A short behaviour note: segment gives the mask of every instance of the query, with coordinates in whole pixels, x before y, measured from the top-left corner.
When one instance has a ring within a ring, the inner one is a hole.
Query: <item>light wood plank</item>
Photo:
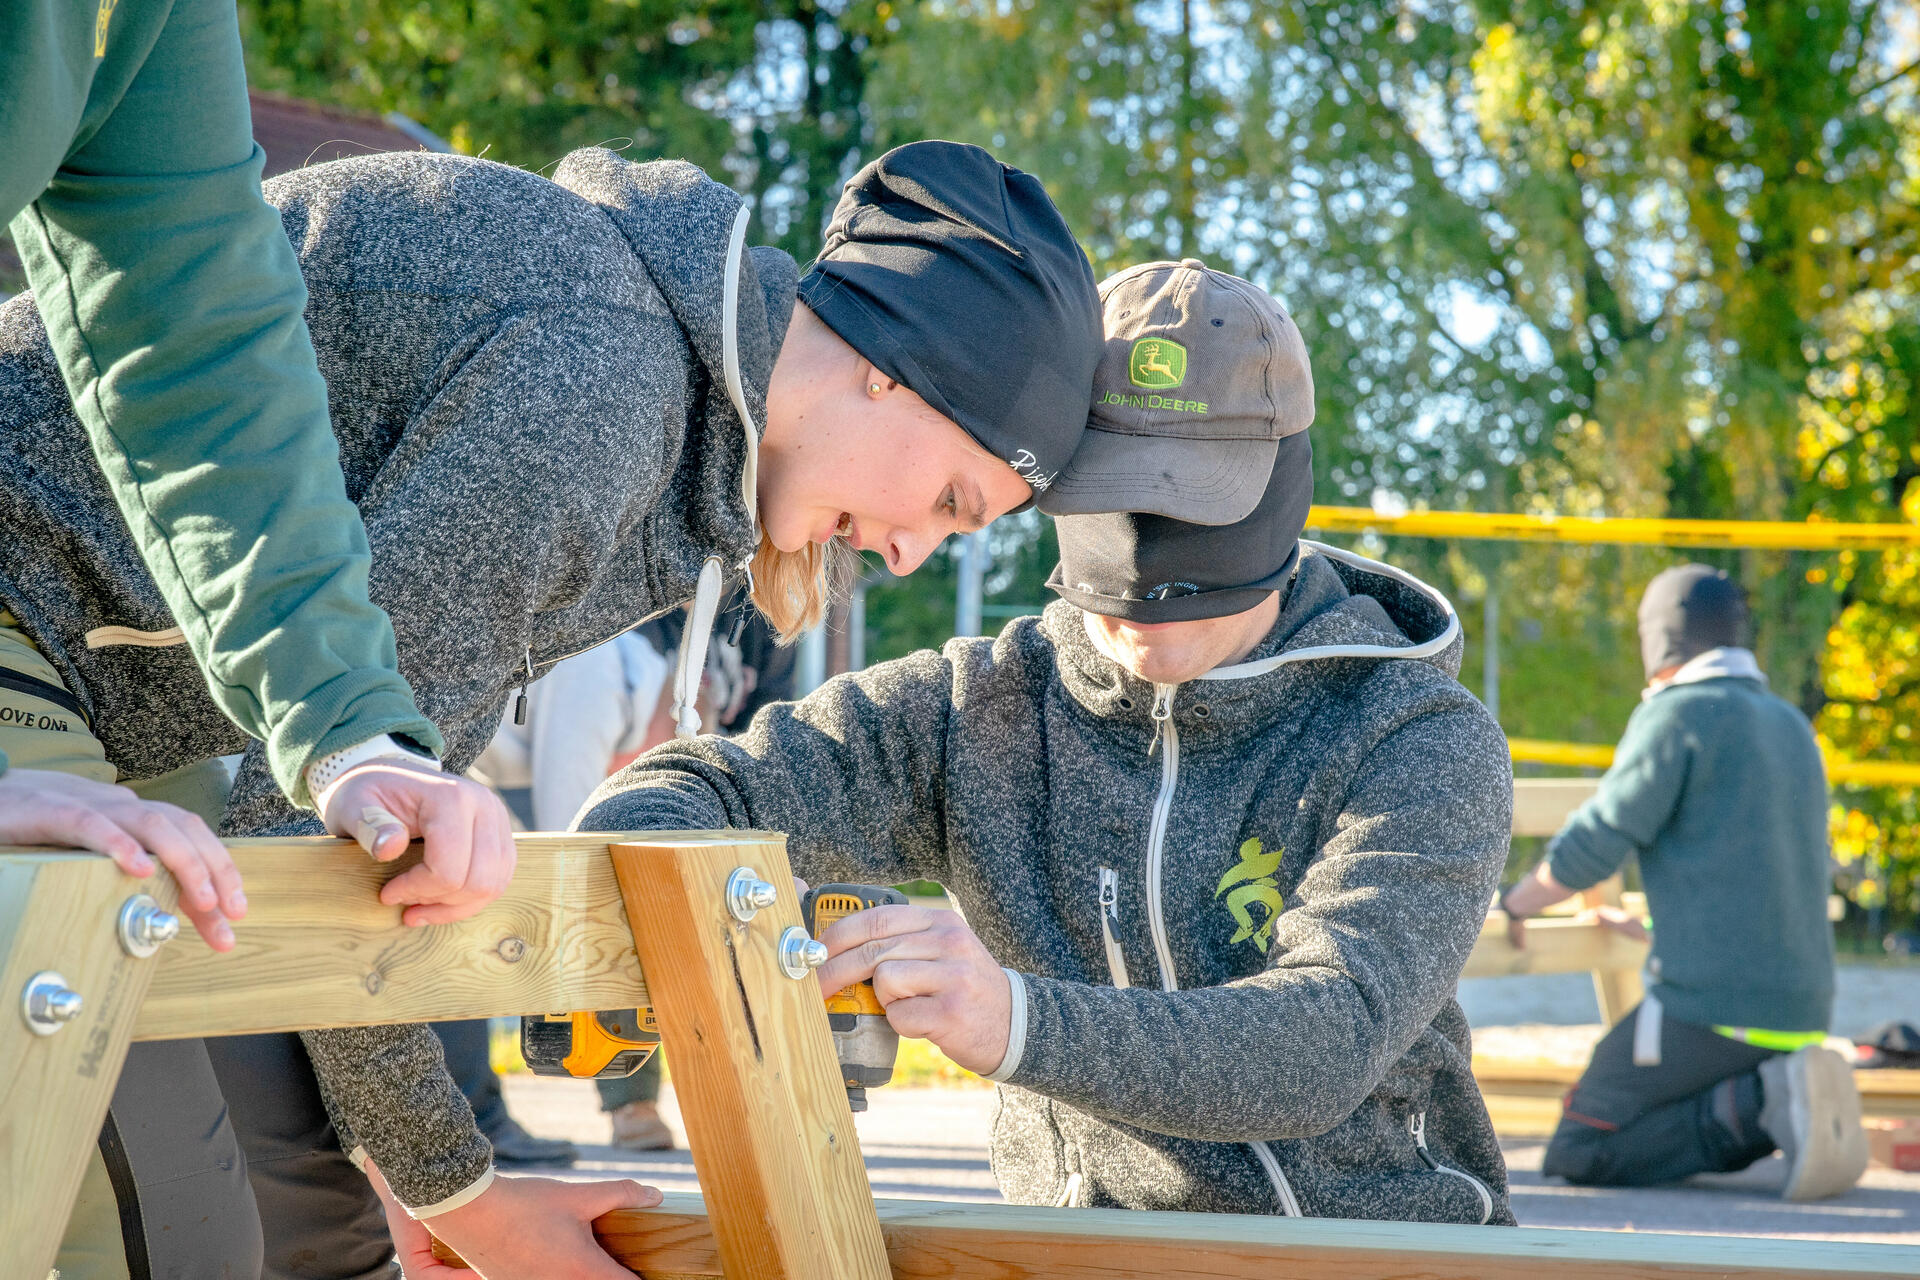
[[[1639,972],[1650,949],[1647,943],[1633,941],[1595,923],[1565,918],[1544,918],[1528,920],[1525,949],[1515,949],[1507,939],[1505,916],[1494,915],[1489,917],[1461,976],[1471,978],[1593,971],[1598,970]]]
[[[1563,1094],[1577,1082],[1586,1064],[1520,1059],[1497,1059],[1476,1055],[1472,1068],[1498,1133],[1515,1137],[1541,1137],[1551,1135],[1559,1120]],[[1881,1069],[1855,1071],[1854,1079],[1861,1096],[1863,1113],[1867,1119],[1920,1118],[1920,1070]]]
[[[125,1057],[135,1016],[156,967],[154,959],[134,959],[120,947],[116,920],[126,899],[144,891],[166,910],[175,905],[175,885],[164,872],[144,881],[122,874],[110,860],[96,855],[45,853],[0,853],[0,1276],[40,1277],[52,1267],[89,1154],[93,1149]],[[21,998],[29,977],[43,970],[56,970],[84,1000],[79,1017],[48,1037],[32,1034],[22,1017]]]
[[[1598,778],[1515,778],[1512,835],[1549,837],[1557,833],[1567,817],[1597,790]]]
[[[701,1185],[712,1198],[717,1252],[733,1280],[879,1280],[890,1275],[870,1187],[831,1041],[821,990],[810,974],[796,980],[782,971],[776,949],[783,930],[799,924],[799,908],[782,836],[745,833],[733,838],[615,843],[611,851],[643,963],[653,975],[653,1001],[674,1073],[678,1100]],[[726,909],[724,887],[735,866],[748,866],[777,889],[778,902],[744,924]]]
[[[166,950],[136,1027],[136,1039],[154,1039],[630,1007],[648,1003],[626,914],[607,851],[609,836],[601,835],[517,835],[518,867],[508,891],[476,916],[456,924],[413,929],[400,924],[400,909],[379,903],[379,887],[418,861],[417,851],[390,865],[373,862],[351,841],[322,838],[239,839],[228,842],[248,893],[250,913],[235,926],[236,949],[221,956],[188,931]]]
[[[1559,1280],[1651,1280],[1655,1277],[1708,1276],[1734,1280],[1846,1280],[1913,1275],[1914,1250],[1891,1246],[1791,1240],[1168,1213],[884,1200],[876,1205],[895,1280],[1409,1280],[1534,1280],[1549,1273]],[[659,1209],[611,1213],[596,1222],[596,1233],[616,1259],[649,1280],[737,1275],[722,1267],[710,1222],[698,1196],[670,1194]]]

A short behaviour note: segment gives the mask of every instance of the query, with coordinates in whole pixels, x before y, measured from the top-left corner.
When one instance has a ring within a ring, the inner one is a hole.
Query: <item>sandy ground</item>
[[[1698,1179],[1680,1186],[1647,1190],[1583,1189],[1539,1176],[1542,1142],[1505,1140],[1515,1213],[1524,1225],[1632,1231],[1715,1233],[1888,1243],[1915,1248],[1913,1273],[1920,1274],[1920,1175],[1876,1169],[1849,1195],[1814,1204],[1783,1204],[1774,1192],[1783,1173],[1777,1156],[1738,1174]],[[999,1201],[985,1150],[993,1111],[992,1092],[983,1088],[889,1088],[870,1092],[871,1108],[856,1120],[875,1193],[879,1196]],[[1573,976],[1477,980],[1463,984],[1462,1001],[1475,1023],[1476,1048],[1501,1055],[1582,1061],[1600,1030],[1589,978]],[[662,1109],[682,1148],[662,1153],[626,1153],[609,1146],[610,1129],[590,1083],[522,1076],[506,1079],[507,1096],[514,1113],[535,1132],[570,1138],[582,1147],[582,1158],[567,1177],[630,1176],[670,1191],[699,1189],[669,1084]],[[1886,1018],[1901,1017],[1920,1025],[1920,965],[1907,968],[1843,967],[1834,1030],[1852,1034]]]

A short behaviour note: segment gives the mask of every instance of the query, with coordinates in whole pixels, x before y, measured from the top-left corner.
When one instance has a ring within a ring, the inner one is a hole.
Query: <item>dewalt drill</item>
[[[524,1016],[521,1021],[521,1052],[530,1070],[538,1075],[604,1079],[625,1077],[640,1069],[659,1047],[660,1039],[653,1009],[639,1009]],[[897,1053],[898,1036],[887,1020],[869,979],[826,997],[827,1014],[852,1111],[866,1110],[865,1089],[889,1083]],[[801,902],[806,930],[815,936],[838,920],[870,907],[907,904],[907,897],[892,888],[874,885],[828,884],[809,890]]]
[[[640,1069],[661,1044],[653,1009],[646,1007],[637,1009],[525,1016],[521,1019],[520,1038],[522,1055],[531,1072],[539,1075],[602,1079],[627,1077]]]
[[[852,1112],[866,1110],[866,1089],[889,1083],[898,1049],[898,1035],[887,1020],[870,978],[826,996],[826,1011]],[[817,938],[826,928],[842,918],[873,907],[908,904],[905,896],[894,889],[873,885],[835,883],[811,888],[802,899],[802,914],[807,931]]]

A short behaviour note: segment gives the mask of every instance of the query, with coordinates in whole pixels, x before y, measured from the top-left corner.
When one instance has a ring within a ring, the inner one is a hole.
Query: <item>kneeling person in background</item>
[[[825,990],[871,977],[892,1025],[1001,1084],[992,1163],[1014,1203],[1511,1224],[1503,1160],[1470,1069],[1469,1030],[1454,994],[1506,856],[1512,802],[1509,757],[1499,726],[1456,679],[1463,643],[1454,610],[1437,591],[1390,567],[1300,539],[1311,497],[1312,378],[1292,319],[1254,286],[1190,262],[1133,268],[1103,287],[1108,340],[1088,439],[1051,497],[1071,511],[1127,506],[1149,514],[1062,516],[1055,602],[1043,616],[833,680],[801,702],[767,707],[742,737],[667,743],[603,785],[579,825],[595,830],[753,828],[787,831],[794,871],[814,881],[940,881],[965,914],[902,905],[861,912],[826,929]],[[1175,405],[1140,388],[1179,387]]]
[[[1510,920],[1518,921],[1614,874],[1629,855],[1638,857],[1654,933],[1645,1000],[1603,1038],[1573,1092],[1543,1160],[1543,1172],[1587,1185],[1649,1185],[1744,1168],[1778,1149],[1787,1155],[1786,1199],[1811,1200],[1854,1186],[1868,1162],[1858,1099],[1846,1061],[1822,1046],[1832,1010],[1835,954],[1825,905],[1830,886],[1825,775],[1811,725],[1795,707],[1771,693],[1749,647],[1746,595],[1725,573],[1694,563],[1666,571],[1650,582],[1638,612],[1643,661],[1649,683],[1597,793],[1571,815],[1549,846],[1547,860],[1500,899]]]

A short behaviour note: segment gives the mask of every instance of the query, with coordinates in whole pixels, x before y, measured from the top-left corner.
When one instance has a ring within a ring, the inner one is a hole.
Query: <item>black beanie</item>
[[[1666,570],[1649,583],[1639,607],[1638,622],[1645,675],[1650,680],[1659,672],[1719,647],[1749,647],[1749,613],[1745,591],[1723,571],[1697,563]]]
[[[1295,569],[1312,496],[1312,458],[1309,434],[1303,431],[1280,440],[1266,491],[1250,516],[1230,525],[1199,525],[1150,514],[1128,513],[1055,517],[1061,560],[1046,585],[1061,597],[1086,611],[1147,624],[1229,616],[1256,607],[1267,594],[1284,589]]]
[[[1065,467],[1081,440],[1090,410],[1094,372],[1103,351],[1101,308],[1090,264],[1039,181],[971,145],[929,140],[897,148],[864,167],[848,182],[828,228],[824,249],[800,284],[799,296],[831,329],[865,358],[959,426],[1041,493]]]

